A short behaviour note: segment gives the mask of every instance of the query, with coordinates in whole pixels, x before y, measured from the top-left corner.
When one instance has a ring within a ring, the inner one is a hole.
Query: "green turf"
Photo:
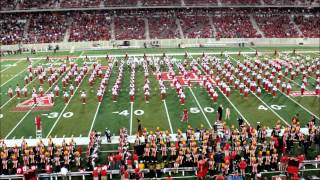
[[[93,125],[93,130],[102,131],[107,127],[115,134],[119,134],[119,128],[124,127],[128,129],[132,128],[132,134],[135,134],[137,127],[137,118],[141,119],[143,127],[153,131],[158,127],[162,130],[170,130],[170,123],[174,134],[179,128],[184,132],[189,124],[195,128],[201,127],[201,124],[207,127],[215,122],[217,107],[221,104],[226,110],[227,106],[231,111],[231,120],[224,120],[228,126],[237,125],[237,118],[242,115],[251,125],[256,126],[257,122],[261,122],[262,126],[272,127],[281,118],[290,124],[291,117],[297,113],[300,115],[300,121],[303,126],[307,124],[311,116],[308,110],[320,117],[320,98],[314,97],[288,97],[278,92],[277,98],[273,98],[270,94],[263,92],[262,96],[258,99],[253,93],[246,98],[240,95],[238,90],[232,89],[230,96],[227,98],[218,90],[219,96],[217,103],[213,103],[206,90],[196,83],[193,84],[192,88],[184,87],[186,98],[185,104],[181,105],[174,89],[171,88],[170,83],[166,82],[167,92],[167,97],[165,102],[160,100],[160,94],[159,85],[150,67],[149,71],[150,75],[151,98],[149,104],[144,101],[143,87],[144,83],[143,67],[138,67],[136,71],[136,98],[132,106],[132,113],[129,101],[129,89],[130,69],[125,65],[123,82],[117,103],[112,101],[111,90],[114,83],[118,75],[118,68],[114,67],[102,102],[99,108],[96,98],[97,89],[101,79],[99,77],[92,88],[88,85],[89,73],[66,108],[62,96],[55,98],[55,106],[49,111],[12,112],[16,104],[27,99],[24,98],[19,99],[14,98],[1,109],[1,128],[0,137],[3,138],[21,121],[8,138],[19,138],[22,136],[28,137],[30,136],[35,137],[34,117],[40,114],[42,119],[43,127],[43,136],[47,136],[50,130],[53,129],[50,135],[59,137],[66,136],[87,136],[89,132],[91,125]],[[122,55],[126,52],[134,54],[147,52],[148,53],[161,53],[165,51],[168,53],[184,53],[186,50],[190,52],[221,52],[219,48],[214,49],[210,48],[190,48],[188,49],[136,49],[101,51],[94,51],[76,52],[71,55],[88,54],[92,55],[113,54],[118,54]],[[1,69],[9,64],[17,64],[16,66],[8,68],[0,75],[8,80],[14,75],[25,70],[27,66],[26,61],[1,61]],[[9,85],[14,87],[16,83],[23,84],[23,79],[26,73],[22,73],[1,88],[1,106],[8,101],[7,92]],[[88,101],[86,105],[82,105],[80,101],[80,90],[87,90]],[[294,90],[299,90],[302,79],[299,75],[292,83]],[[189,123],[181,122],[182,115],[185,108],[189,110],[189,119]],[[267,106],[271,107],[273,105],[285,105],[280,110],[272,109],[263,110],[258,106]],[[310,79],[307,88],[314,89],[315,79]],[[37,53],[36,57],[52,56],[52,53]],[[38,87],[40,81],[36,80],[29,85],[29,89],[34,86]],[[246,57],[242,55],[231,56],[241,61]],[[57,56],[70,55],[69,52],[57,52]],[[48,63],[43,60],[35,60],[34,64],[40,63],[44,64]],[[299,50],[316,50],[316,48],[296,48]],[[228,52],[235,51],[241,50],[236,48],[227,48]],[[293,47],[288,48],[276,48],[279,50],[285,50],[292,51]],[[66,112],[74,113],[69,117],[62,117]],[[259,50],[266,50],[271,51],[275,48],[259,48]],[[85,61],[81,58],[76,62],[80,65]],[[106,65],[105,57],[98,60]],[[162,66],[161,71],[167,71],[167,66]],[[183,59],[184,55],[174,56],[178,59]],[[241,51],[254,51],[254,50],[246,48]],[[44,89],[48,90],[48,86],[45,82]],[[313,57],[320,57],[311,53],[309,55]],[[196,112],[190,113],[191,107]],[[168,117],[166,111],[165,104],[168,110]],[[57,84],[61,85],[61,78]],[[62,114],[60,118],[54,115],[58,115]],[[305,54],[300,56],[305,59]],[[21,57],[27,57],[24,53]],[[1,85],[3,82],[3,78],[1,78]],[[99,111],[94,119],[97,110]],[[272,55],[267,57],[277,57]],[[314,73],[311,77],[315,78]],[[217,57],[221,57],[218,53]],[[301,108],[302,105],[305,109]]]

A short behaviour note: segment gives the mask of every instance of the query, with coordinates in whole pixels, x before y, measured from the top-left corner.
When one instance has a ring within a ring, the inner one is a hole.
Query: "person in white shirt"
[[[81,94],[81,98],[82,104],[86,104],[86,98],[87,96],[84,90],[83,92],[82,90]]]

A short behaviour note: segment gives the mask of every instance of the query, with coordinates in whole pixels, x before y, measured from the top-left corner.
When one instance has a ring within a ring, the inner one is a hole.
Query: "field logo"
[[[290,91],[290,96],[296,97],[305,96],[317,96],[316,92],[314,91],[305,91],[303,95],[302,96],[300,91],[292,91],[291,93]]]
[[[32,109],[34,110],[49,110],[54,104],[51,100],[51,98],[47,95],[42,96],[44,97],[37,97],[37,103],[35,108]],[[30,110],[34,106],[34,102],[33,98],[30,98],[16,105],[16,108],[12,111],[26,111]]]

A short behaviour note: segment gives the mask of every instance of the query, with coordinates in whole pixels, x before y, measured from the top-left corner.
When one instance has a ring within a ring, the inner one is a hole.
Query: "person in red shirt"
[[[101,170],[101,180],[107,180],[107,166],[105,165]]]
[[[123,175],[124,180],[129,180],[129,173],[127,168],[125,168]]]
[[[299,180],[299,177],[297,173],[293,174],[293,176],[291,178],[291,180]]]
[[[168,180],[173,180],[173,179],[170,175],[165,179]]]
[[[99,173],[97,168],[95,168],[92,173],[92,175],[94,180],[98,180],[99,178]]]
[[[36,131],[37,130],[41,130],[41,120],[40,115],[37,115],[35,118]]]
[[[137,153],[134,153],[133,155],[133,159],[135,167],[138,167],[139,155],[138,157]]]
[[[183,111],[183,115],[182,122],[187,122],[188,124],[188,110],[185,108]]]
[[[240,171],[242,176],[245,177],[245,170],[247,166],[247,164],[245,160],[243,159],[245,158],[241,158],[241,160],[239,164]]]
[[[283,154],[280,159],[280,168],[279,166],[280,171],[286,171],[288,163],[288,161],[289,159],[287,154]]]
[[[222,175],[217,175],[216,178],[216,180],[224,180],[224,176]]]

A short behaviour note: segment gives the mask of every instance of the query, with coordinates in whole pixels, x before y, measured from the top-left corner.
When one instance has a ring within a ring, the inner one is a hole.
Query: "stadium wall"
[[[67,42],[53,43],[31,44],[2,45],[1,49],[2,51],[11,50],[18,50],[20,46],[20,48],[34,49],[38,51],[48,51],[49,45],[54,46],[59,45],[60,50],[101,50],[106,49],[129,48],[135,48],[158,47],[162,48],[195,47],[239,47],[241,43],[246,47],[270,47],[293,46],[307,46],[320,47],[320,38],[230,38],[214,39],[212,38],[202,39],[164,39],[142,40],[127,40],[130,45],[124,46],[125,40],[96,41],[84,42]]]

